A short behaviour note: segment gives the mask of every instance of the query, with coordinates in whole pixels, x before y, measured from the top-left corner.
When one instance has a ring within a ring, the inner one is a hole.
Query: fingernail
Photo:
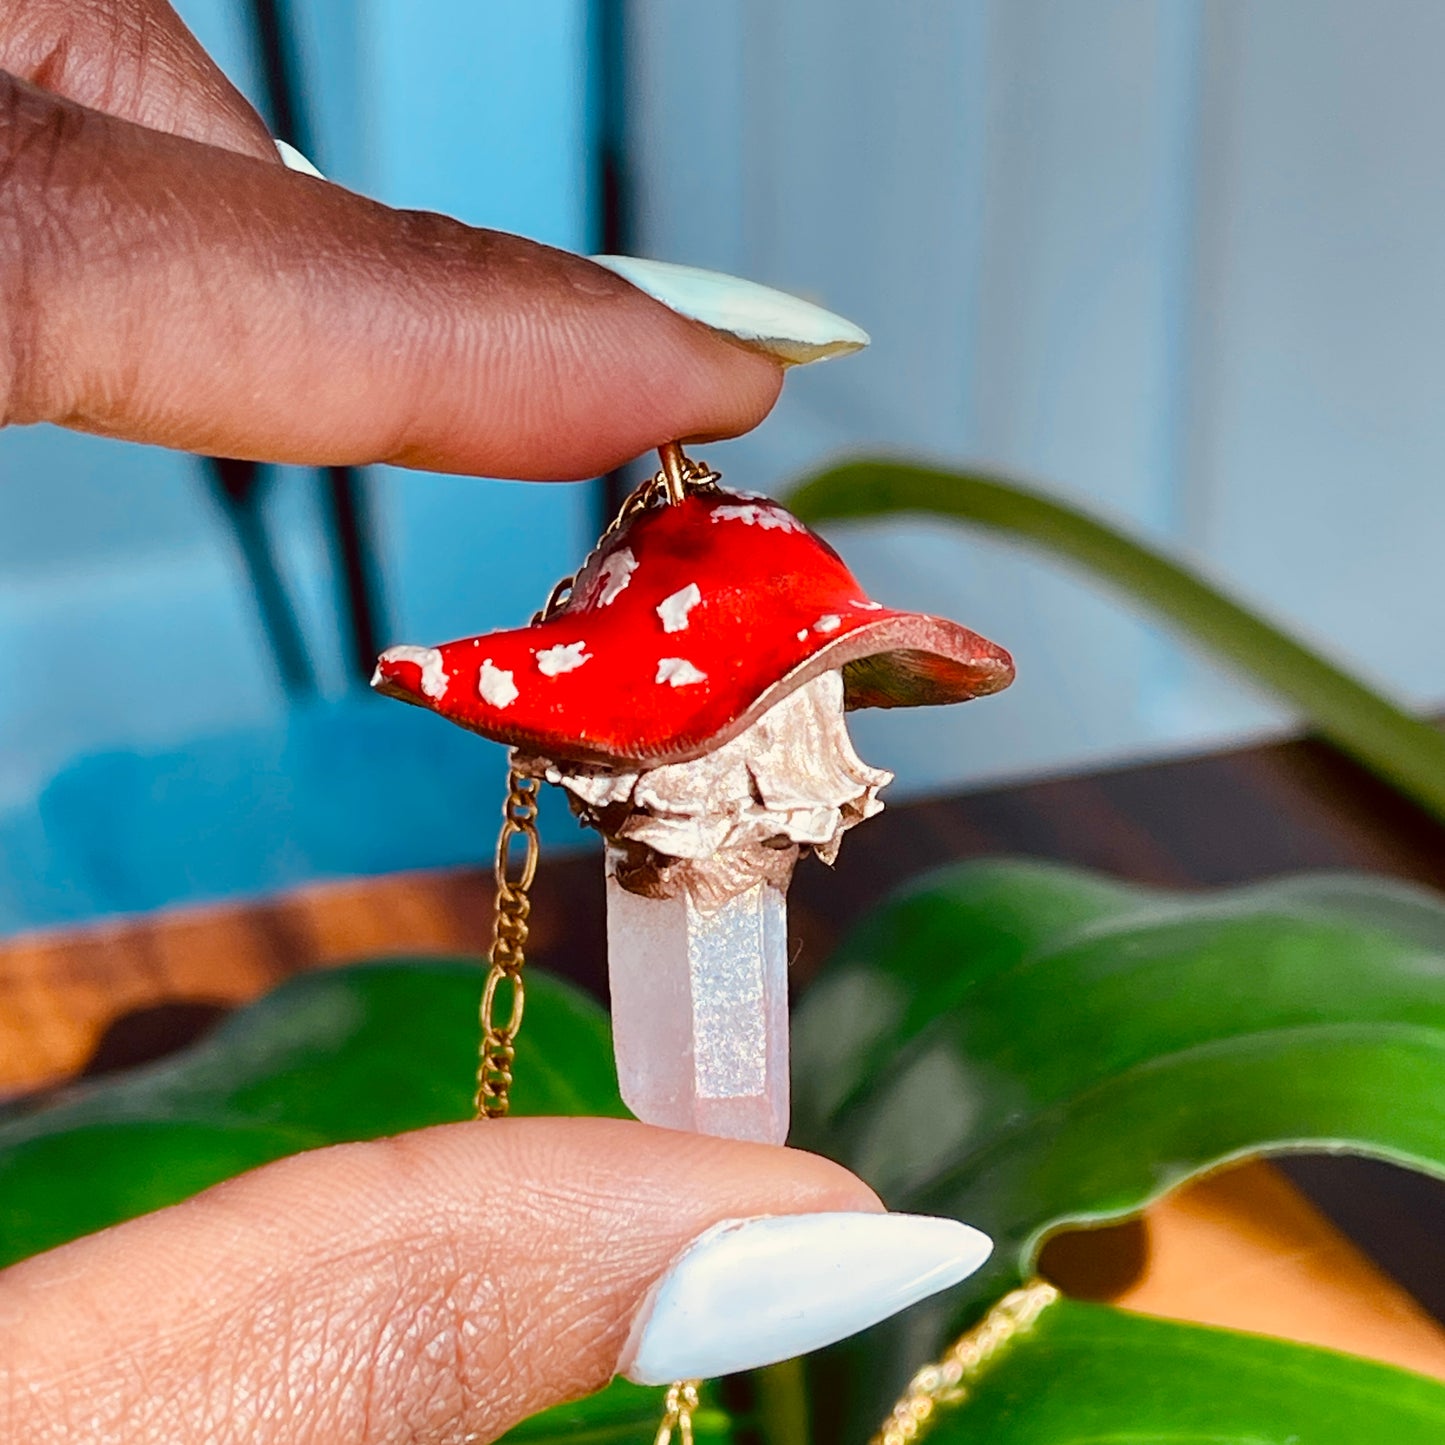
[[[842,317],[792,295],[727,274],[641,258],[607,255],[590,257],[593,262],[614,272],[679,314],[725,332],[783,362],[799,364],[856,351],[870,344],[868,333]]]
[[[620,1372],[639,1384],[663,1384],[674,1380],[715,1377],[786,1360],[844,1338],[968,1277],[988,1258],[993,1246],[986,1234],[954,1220],[929,1216],[877,1213],[816,1213],[724,1221],[699,1236],[674,1261],[643,1303],[619,1365]]]
[[[318,168],[302,153],[285,141],[277,139],[274,143],[284,165],[292,170],[321,179],[326,179]]]

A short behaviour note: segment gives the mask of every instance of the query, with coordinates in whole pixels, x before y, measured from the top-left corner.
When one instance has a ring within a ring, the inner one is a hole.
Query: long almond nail
[[[614,272],[679,314],[725,332],[787,364],[799,364],[856,351],[870,344],[868,334],[844,318],[790,294],[723,273],[641,258],[607,255],[590,257],[591,261]]]
[[[724,1221],[699,1236],[674,1261],[643,1303],[618,1369],[641,1385],[719,1376],[788,1359],[842,1339],[964,1279],[982,1265],[993,1249],[988,1236],[958,1221],[930,1216],[877,1213],[816,1213]]]

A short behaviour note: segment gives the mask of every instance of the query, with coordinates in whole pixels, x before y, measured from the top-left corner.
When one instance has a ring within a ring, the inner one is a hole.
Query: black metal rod
[[[252,23],[265,93],[264,109],[273,133],[309,155],[313,142],[307,118],[302,112],[292,56],[292,47],[279,0],[250,0]]]
[[[349,651],[352,669],[358,676],[370,679],[381,647],[378,610],[381,587],[373,554],[363,540],[371,535],[367,517],[367,495],[361,480],[350,467],[327,468],[327,484],[334,563],[338,566],[349,636],[343,637],[343,651]]]
[[[383,621],[378,569],[370,543],[364,478],[358,469],[347,466],[326,467],[328,544],[338,585],[338,609],[344,619],[343,646],[352,673],[369,679],[375,663]],[[250,9],[265,93],[265,109],[274,133],[309,155],[313,144],[312,126],[300,93],[294,46],[282,0],[250,0]]]
[[[627,96],[627,5],[624,0],[593,0],[590,16],[597,125],[594,160],[595,178],[597,252],[604,254],[627,254],[630,249],[633,203],[628,157]],[[602,531],[616,515],[634,483],[626,466],[615,469],[602,478],[599,500],[598,532]]]
[[[208,457],[201,459],[209,474],[211,489],[226,518],[248,576],[257,611],[281,685],[289,696],[303,696],[315,691],[315,679],[304,637],[279,569],[260,505],[262,468],[254,461]]]

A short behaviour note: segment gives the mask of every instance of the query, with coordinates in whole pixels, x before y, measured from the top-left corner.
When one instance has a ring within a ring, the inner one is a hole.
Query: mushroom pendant
[[[845,729],[846,710],[956,702],[998,691],[1014,677],[1009,654],[956,622],[889,609],[869,598],[833,549],[776,501],[723,488],[717,476],[671,447],[663,449],[663,469],[634,493],[577,574],[526,627],[429,647],[397,646],[382,653],[372,686],[513,748],[513,769],[563,788],[574,814],[605,838],[609,970],[615,1050],[622,1096],[644,1122],[710,1134],[780,1143],[787,1135],[789,1111],[786,891],[796,862],[808,852],[831,864],[844,832],[882,808],[878,793],[893,777],[859,759]]]

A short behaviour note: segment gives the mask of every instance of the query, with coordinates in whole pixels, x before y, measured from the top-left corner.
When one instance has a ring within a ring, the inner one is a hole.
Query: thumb
[[[175,1206],[44,1254],[0,1276],[0,1347],[12,1384],[0,1396],[0,1438],[42,1442],[76,1438],[256,1445],[489,1440],[538,1409],[600,1388],[621,1364],[645,1383],[766,1364],[838,1338],[964,1276],[988,1253],[981,1235],[954,1222],[884,1214],[871,1190],[836,1165],[800,1152],[680,1134],[622,1121],[539,1119],[446,1126],[386,1141],[341,1146],[283,1160]]]

